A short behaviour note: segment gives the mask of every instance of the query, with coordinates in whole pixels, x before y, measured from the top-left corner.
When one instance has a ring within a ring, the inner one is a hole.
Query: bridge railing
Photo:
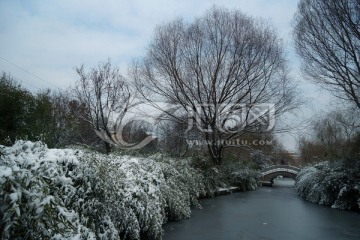
[[[297,175],[300,171],[301,169],[297,167],[286,165],[274,165],[272,166],[271,166],[262,170],[261,173],[262,176],[265,176],[272,173],[279,172],[286,172],[291,173]]]
[[[300,172],[301,168],[293,166],[287,165],[274,165],[270,166],[261,170],[262,172],[266,172],[274,169],[289,169],[295,171]]]

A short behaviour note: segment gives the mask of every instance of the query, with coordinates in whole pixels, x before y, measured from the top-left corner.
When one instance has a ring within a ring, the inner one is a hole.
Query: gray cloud
[[[142,55],[151,38],[154,27],[158,24],[180,16],[186,20],[190,20],[202,14],[214,4],[231,8],[237,8],[253,16],[272,20],[282,36],[286,38],[290,31],[290,21],[296,8],[296,1],[283,0],[229,1],[193,1],[157,0],[155,1],[4,1],[0,2],[0,20],[1,24],[0,31],[1,36],[0,43],[0,56],[60,87],[64,87],[74,82],[76,78],[73,68],[82,63],[91,66],[110,57],[114,63],[125,69],[127,64],[134,58]],[[20,78],[25,82],[30,82],[40,88],[47,85],[20,70],[12,65],[2,61],[0,65],[0,70],[10,72],[16,77]]]

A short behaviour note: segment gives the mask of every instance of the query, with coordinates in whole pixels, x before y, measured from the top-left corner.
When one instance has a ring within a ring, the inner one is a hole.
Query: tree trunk
[[[105,141],[104,140],[106,154],[109,155],[111,152],[111,144]]]
[[[223,158],[222,160],[223,147],[221,146],[212,145],[208,145],[209,152],[212,160],[215,165],[221,165]]]

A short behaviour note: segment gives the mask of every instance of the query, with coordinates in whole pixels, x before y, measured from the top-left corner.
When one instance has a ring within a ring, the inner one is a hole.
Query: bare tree
[[[319,161],[324,159],[325,154],[327,158],[327,152],[324,145],[315,140],[310,140],[303,137],[298,142],[298,146],[300,154],[301,164],[306,164]]]
[[[334,159],[347,158],[351,159],[359,153],[357,145],[359,145],[359,139],[358,139],[360,131],[359,122],[359,114],[348,114],[349,110],[345,110],[336,110],[315,118],[311,126],[313,135],[311,139],[302,138],[299,142],[299,148],[303,161],[308,162],[324,158],[328,160]]]
[[[85,105],[85,111],[81,112],[80,116],[85,120],[91,124],[96,132],[108,141],[104,141],[106,153],[110,153],[111,149],[111,140],[121,124],[121,120],[127,111],[130,105],[130,92],[127,84],[124,78],[121,74],[118,67],[112,68],[110,60],[107,61],[107,62],[100,64],[96,68],[92,68],[89,72],[86,72],[83,65],[81,67],[75,68],[80,77],[75,89],[75,94],[79,102]]]
[[[358,108],[360,108],[360,0],[301,0],[298,6],[298,10],[295,19],[294,38],[297,52],[303,59],[302,69],[305,75],[310,79],[331,92],[339,98],[355,103]]]
[[[267,127],[263,124],[269,115],[273,118],[292,108],[296,98],[294,85],[290,81],[281,42],[271,27],[262,21],[247,16],[238,11],[230,11],[214,7],[203,16],[190,23],[186,23],[180,19],[158,26],[145,58],[135,64],[133,72],[139,92],[148,102],[162,110],[171,118],[181,121],[174,112],[164,109],[164,103],[175,104],[182,110],[181,114],[188,114],[188,121],[192,121],[201,127],[212,160],[217,164],[222,163],[222,155],[227,141],[238,137],[245,132],[262,132],[269,128],[271,122],[267,121]],[[265,110],[259,110],[260,104],[271,106]],[[255,122],[255,114],[258,117]]]

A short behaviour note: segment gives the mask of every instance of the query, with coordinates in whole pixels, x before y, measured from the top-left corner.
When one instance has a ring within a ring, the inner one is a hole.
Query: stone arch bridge
[[[273,181],[276,177],[281,176],[291,178],[295,180],[295,179],[297,175],[300,171],[301,169],[297,167],[286,165],[274,165],[266,168],[262,169],[261,173],[260,180],[261,181],[263,186],[272,186],[273,182]]]

